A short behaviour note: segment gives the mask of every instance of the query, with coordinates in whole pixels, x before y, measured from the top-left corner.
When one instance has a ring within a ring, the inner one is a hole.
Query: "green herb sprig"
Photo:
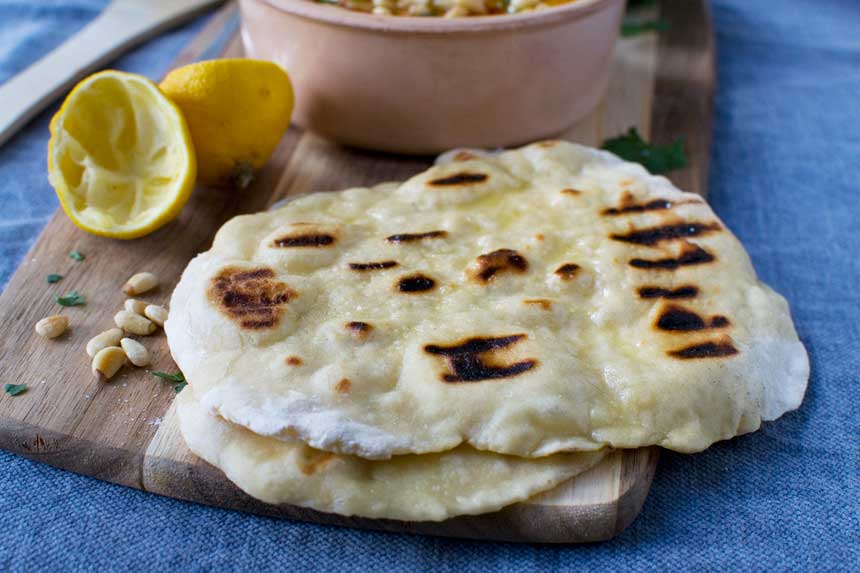
[[[184,376],[182,372],[180,372],[173,374],[161,371],[151,371],[150,373],[155,376],[169,381],[176,382],[184,382],[185,380]]]
[[[626,134],[606,140],[603,144],[602,148],[615,154],[623,159],[641,164],[653,174],[659,174],[688,166],[688,160],[684,152],[682,140],[678,140],[668,145],[653,145],[643,140],[635,127],[631,127]]]
[[[8,394],[12,396],[17,396],[24,393],[28,390],[28,386],[25,384],[4,384],[4,391]]]
[[[78,262],[80,262],[84,261],[86,257],[84,254],[77,250],[74,250],[69,252],[69,257]]]
[[[62,280],[64,276],[57,274],[49,274],[46,278],[47,283],[52,284],[56,283]]]
[[[669,25],[667,21],[656,19],[658,20],[651,20],[638,22],[632,21],[626,21],[622,24],[621,31],[622,37],[631,37],[650,32],[661,32],[669,29]]]
[[[160,371],[151,371],[150,373],[155,376],[175,383],[174,388],[175,393],[179,393],[187,386],[187,382],[182,372],[178,372],[173,374]]]
[[[85,300],[84,296],[80,294],[77,290],[73,290],[72,292],[64,296],[55,296],[55,299],[58,304],[68,307],[81,305],[85,305]]]

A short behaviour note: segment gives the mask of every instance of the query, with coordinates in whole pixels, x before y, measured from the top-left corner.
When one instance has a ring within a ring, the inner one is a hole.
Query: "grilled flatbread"
[[[177,412],[183,437],[192,451],[224,472],[226,476],[249,495],[271,504],[291,504],[344,515],[419,521],[437,521],[458,515],[490,512],[548,490],[590,468],[603,457],[604,452],[570,453],[532,459],[481,452],[464,445],[440,454],[398,456],[386,461],[373,461],[316,450],[302,444],[262,437],[210,414],[195,401],[189,388],[177,396]]]
[[[563,142],[544,142],[486,158],[464,153],[403,183],[304,196],[276,211],[234,218],[217,233],[212,249],[191,261],[174,293],[166,329],[172,353],[206,409],[262,435],[299,439],[318,449],[380,460],[402,454],[446,451],[464,443],[481,450],[534,458],[565,451],[658,445],[684,452],[700,451],[716,441],[753,430],[801,404],[808,377],[808,358],[796,335],[785,300],[759,281],[742,246],[699,196],[678,191],[669,181],[605,152]]]

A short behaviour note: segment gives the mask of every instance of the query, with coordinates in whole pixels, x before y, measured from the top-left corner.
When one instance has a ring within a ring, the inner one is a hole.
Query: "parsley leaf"
[[[79,262],[83,261],[85,259],[85,255],[79,251],[75,250],[69,252],[69,257]]]
[[[56,302],[61,305],[67,307],[81,305],[85,304],[85,298],[77,290],[73,290],[72,292],[62,297],[56,296],[55,297]]]
[[[635,127],[631,127],[626,134],[606,140],[603,144],[602,148],[613,153],[626,160],[639,163],[654,174],[659,174],[687,166],[688,162],[680,139],[669,145],[660,146],[650,144],[643,140]]]
[[[630,37],[640,35],[649,32],[661,32],[669,29],[669,24],[663,20],[647,20],[649,21],[635,22],[623,22],[621,29],[621,33],[622,37]]]
[[[179,393],[188,385],[182,372],[179,372],[172,374],[160,371],[150,371],[151,374],[168,381],[175,382],[174,389],[175,393]]]
[[[28,388],[26,384],[5,384],[4,389],[6,393],[12,396],[16,396],[26,392]]]
[[[150,371],[151,374],[160,378],[174,382],[181,383],[186,381],[182,372],[172,374],[160,371]]]
[[[63,276],[58,274],[49,274],[46,279],[48,283],[53,284],[58,282],[63,279]]]

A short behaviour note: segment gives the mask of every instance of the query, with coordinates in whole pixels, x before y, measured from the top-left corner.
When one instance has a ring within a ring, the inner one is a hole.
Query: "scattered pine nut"
[[[127,332],[134,334],[143,336],[151,334],[156,330],[156,325],[146,318],[133,312],[126,310],[120,310],[114,317],[115,324]]]
[[[168,311],[162,306],[149,304],[145,308],[144,315],[159,326],[163,327],[168,317]]]
[[[142,272],[134,275],[126,282],[122,289],[124,293],[130,296],[135,296],[146,292],[158,286],[159,282],[157,276],[149,272]]]
[[[134,366],[142,367],[150,364],[151,360],[150,352],[138,341],[128,338],[123,338],[120,342],[121,346],[129,360]]]
[[[92,365],[92,371],[95,377],[101,381],[108,380],[115,375],[118,370],[126,363],[126,355],[122,348],[111,346],[102,349],[95,355]]]
[[[95,357],[96,354],[103,349],[112,346],[116,346],[119,344],[123,334],[122,330],[118,328],[112,328],[97,335],[88,341],[86,348],[86,353],[91,357]]]
[[[127,299],[124,304],[124,308],[129,311],[140,315],[144,315],[145,309],[148,303],[135,299]]]
[[[69,322],[68,317],[61,315],[54,315],[52,316],[46,317],[38,321],[35,326],[35,330],[40,336],[51,339],[55,338],[64,333],[68,326]]]

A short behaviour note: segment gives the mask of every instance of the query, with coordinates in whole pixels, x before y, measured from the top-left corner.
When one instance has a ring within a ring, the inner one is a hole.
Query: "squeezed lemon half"
[[[108,70],[91,75],[75,86],[51,122],[48,155],[49,180],[56,192],[64,210],[75,225],[88,232],[107,237],[130,239],[150,233],[177,216],[193,191],[197,168],[194,149],[188,127],[181,112],[151,80],[134,74]]]

